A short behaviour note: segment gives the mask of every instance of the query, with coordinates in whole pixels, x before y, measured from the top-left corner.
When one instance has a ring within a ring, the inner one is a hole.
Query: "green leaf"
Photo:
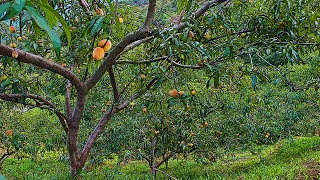
[[[192,4],[192,0],[189,0],[186,7],[186,11],[189,12],[190,9]]]
[[[187,0],[180,0],[178,3],[178,13],[179,13],[183,10],[187,3]]]
[[[0,18],[2,14],[6,11],[7,11],[8,8],[11,7],[11,2],[7,2],[5,3],[0,5]]]
[[[15,0],[15,1],[12,5],[12,6],[5,16],[0,20],[4,21],[2,20],[8,20],[17,15],[22,11],[25,5],[26,0]]]
[[[211,83],[211,78],[207,81],[206,86],[206,88],[209,88]]]
[[[47,18],[48,19],[49,19],[47,13],[50,14],[50,17],[53,16],[60,22],[62,26],[67,37],[68,43],[68,47],[70,47],[71,43],[71,34],[68,26],[63,17],[56,12],[50,5],[47,0],[41,0],[41,2],[38,2],[38,3],[42,9],[46,12]],[[49,20],[49,25],[50,25],[50,21]],[[51,23],[55,23],[53,22],[51,22]]]
[[[255,92],[256,91],[257,79],[256,75],[254,74],[252,74],[252,88]]]
[[[218,88],[219,84],[219,73],[217,73],[219,72],[215,73],[214,78],[214,87],[217,88]]]
[[[52,42],[53,48],[56,53],[58,58],[60,58],[60,52],[61,42],[57,33],[57,32],[52,29],[48,24],[44,17],[42,17],[40,13],[34,8],[30,6],[25,6],[26,9],[32,18],[40,28],[46,31],[47,31]]]
[[[93,36],[101,29],[103,21],[105,17],[103,16],[101,16],[95,23],[93,26],[91,33],[92,37]]]

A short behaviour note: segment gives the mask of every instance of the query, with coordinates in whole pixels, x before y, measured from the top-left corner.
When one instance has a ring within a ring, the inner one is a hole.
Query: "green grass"
[[[313,137],[309,138],[301,137],[302,138],[288,139],[284,140],[272,146],[259,146],[255,148],[259,152],[258,156],[246,151],[229,153],[211,165],[206,166],[199,164],[192,160],[173,160],[169,162],[169,168],[165,169],[162,165],[159,170],[179,179],[237,179],[241,178],[248,179],[297,179],[298,175],[302,175],[303,179],[308,179],[308,170],[303,164],[312,160],[320,163],[320,137]],[[2,173],[9,179],[69,179],[68,172],[68,163],[59,161],[58,154],[48,153],[47,155],[36,162],[29,159],[18,160],[11,158],[6,160],[4,164]],[[83,179],[130,179],[134,180],[141,179],[152,179],[149,168],[145,162],[137,161],[132,161],[125,165],[116,166],[116,160],[109,160],[103,165],[91,167],[84,170],[81,175]],[[157,179],[168,179],[168,176],[161,172],[158,172]],[[320,170],[320,166],[315,167]],[[320,179],[319,174],[316,178]]]

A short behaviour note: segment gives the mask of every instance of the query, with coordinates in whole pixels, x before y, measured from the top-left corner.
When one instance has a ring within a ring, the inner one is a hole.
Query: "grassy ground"
[[[191,160],[184,161],[178,160],[169,161],[169,168],[161,167],[157,175],[157,179],[170,179],[168,175],[180,179],[244,179],[300,179],[320,179],[320,137],[306,138],[302,137],[289,140],[284,140],[272,146],[260,146],[255,149],[259,152],[256,156],[249,152],[240,152],[229,154],[219,160],[211,165],[203,166]],[[18,160],[11,158],[6,160],[4,164],[2,173],[9,179],[68,179],[68,163],[59,161],[57,155],[53,153],[48,153],[45,157],[35,161],[28,159]],[[134,161],[122,166],[116,166],[116,161],[110,160],[103,165],[94,167],[88,167],[81,175],[83,179],[130,179],[134,180],[141,179],[152,179],[149,168],[145,162],[138,161]]]

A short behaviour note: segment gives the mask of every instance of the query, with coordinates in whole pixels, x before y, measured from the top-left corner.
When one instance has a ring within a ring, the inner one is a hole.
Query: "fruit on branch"
[[[205,62],[205,60],[202,60],[198,62],[198,66],[203,67]]]
[[[67,67],[67,64],[66,63],[62,63],[61,66],[65,68]]]
[[[185,92],[184,91],[180,91],[178,92],[179,96],[183,96]]]
[[[99,40],[98,46],[104,49],[105,52],[109,51],[111,48],[112,44],[110,40],[104,39],[100,41]]]
[[[104,14],[104,13],[103,9],[99,8],[97,10],[96,8],[96,13],[100,15],[101,16],[105,15]]]
[[[219,25],[219,29],[223,29],[224,27],[221,25]]]
[[[103,109],[102,107],[101,112],[106,112],[107,111],[104,107]]]
[[[19,41],[22,41],[23,39],[24,38],[20,36],[16,39]]]
[[[196,90],[192,90],[191,94],[194,95],[196,95],[197,94]]]
[[[18,52],[15,50],[13,50],[12,53],[12,57],[14,58],[18,58]]]
[[[241,33],[241,37],[244,38],[246,35],[246,33]]]
[[[9,30],[11,33],[15,33],[16,32],[16,28],[14,26],[10,26],[9,29]]]
[[[203,127],[208,127],[208,125],[209,125],[207,121],[205,121],[203,125],[205,126]]]
[[[233,33],[232,32],[230,29],[226,29],[226,33],[229,35]]]
[[[173,89],[169,91],[169,96],[172,97],[177,97],[178,95],[178,91],[175,89]]]
[[[13,48],[16,48],[17,46],[17,44],[15,43],[10,43],[10,45],[9,46]]]
[[[270,135],[269,131],[268,134],[267,132],[265,136],[267,139]]]
[[[146,75],[142,74],[140,74],[141,79],[145,79],[146,77]]]
[[[193,145],[193,143],[188,143],[187,145],[188,147],[192,147]]]
[[[5,134],[8,136],[12,136],[13,135],[13,131],[11,130],[7,130]]]
[[[0,79],[0,81],[5,81],[8,77],[4,74],[3,74]]]
[[[147,108],[145,106],[143,109],[143,113],[146,113],[147,112]]]
[[[206,32],[208,33],[205,33],[205,37],[208,41],[211,37],[210,33]]]
[[[118,18],[120,24],[122,24],[124,21],[125,20],[121,17]]]
[[[181,54],[180,57],[181,60],[184,60],[185,58],[184,54]]]
[[[100,47],[96,47],[93,51],[92,56],[94,60],[102,60],[100,59],[104,58],[105,53],[104,49]]]
[[[194,33],[191,31],[189,31],[188,36],[188,38],[192,39],[194,37]]]

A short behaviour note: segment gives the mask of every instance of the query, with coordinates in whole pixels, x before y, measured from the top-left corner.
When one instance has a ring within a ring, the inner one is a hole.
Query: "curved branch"
[[[28,105],[32,107],[37,107],[43,109],[51,110],[52,111],[56,114],[59,119],[62,126],[65,132],[67,133],[67,125],[66,123],[67,117],[65,117],[63,113],[59,112],[54,104],[45,98],[41,96],[33,94],[6,94],[0,93],[0,99],[4,100],[5,101],[9,101],[17,103],[20,103],[24,105]],[[36,104],[29,103],[25,103],[19,102],[19,98],[20,100],[22,98],[27,98],[36,101]],[[44,105],[47,106],[49,107],[44,107]]]
[[[58,74],[69,80],[75,87],[78,90],[83,89],[83,84],[77,77],[74,73],[58,64],[52,61],[50,61],[40,56],[20,50],[11,48],[11,47],[1,44],[0,45],[0,55],[11,57],[14,50],[18,53],[18,57],[17,60],[25,63],[32,64],[39,67],[43,69],[46,69],[56,74]]]

